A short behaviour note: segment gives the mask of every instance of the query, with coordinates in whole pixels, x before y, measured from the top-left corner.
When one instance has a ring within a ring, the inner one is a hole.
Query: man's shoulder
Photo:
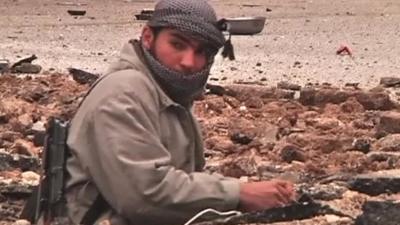
[[[98,82],[93,85],[95,85],[89,92],[83,104],[90,108],[94,109],[108,101],[114,101],[121,96],[125,96],[124,98],[130,99],[135,102],[142,105],[146,105],[146,107],[155,108],[159,107],[159,96],[158,89],[148,75],[140,71],[131,69],[117,71],[109,74],[103,75]]]
[[[127,69],[123,70],[117,71],[104,75],[103,81],[100,81],[99,85],[116,90],[118,89],[122,91],[127,89],[131,91],[145,91],[147,88],[147,91],[155,91],[156,89],[155,84],[149,76],[143,72],[138,70],[132,69]]]

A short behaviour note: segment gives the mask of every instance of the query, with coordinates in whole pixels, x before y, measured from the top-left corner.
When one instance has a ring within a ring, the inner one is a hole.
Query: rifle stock
[[[20,217],[21,218],[29,220],[32,224],[37,224],[40,219],[45,225],[53,223],[60,223],[66,216],[65,214],[66,210],[65,205],[64,191],[66,171],[66,160],[68,156],[68,151],[66,141],[68,130],[68,123],[55,118],[51,118],[48,123],[48,127],[46,131],[46,136],[44,150],[42,154],[42,163],[40,181],[39,185],[33,192],[31,197],[25,205]]]

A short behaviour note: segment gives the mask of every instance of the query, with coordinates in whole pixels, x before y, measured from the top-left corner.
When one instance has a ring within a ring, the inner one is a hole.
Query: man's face
[[[198,72],[202,70],[206,66],[207,62],[206,46],[198,41],[174,29],[166,28],[162,29],[155,37],[153,31],[148,27],[144,27],[142,35],[143,46],[148,49],[159,62],[170,69],[186,74]]]

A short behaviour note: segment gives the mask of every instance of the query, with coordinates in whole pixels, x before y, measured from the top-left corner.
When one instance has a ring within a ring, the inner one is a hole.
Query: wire
[[[195,220],[204,215],[208,213],[214,213],[220,216],[227,216],[229,217],[225,219],[227,219],[231,218],[233,216],[237,216],[243,214],[239,211],[235,211],[235,210],[223,212],[215,210],[215,209],[208,208],[198,213],[186,222],[184,225],[189,225],[195,221]]]

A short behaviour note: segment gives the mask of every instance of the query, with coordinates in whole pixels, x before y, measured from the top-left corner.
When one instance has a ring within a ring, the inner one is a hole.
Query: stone
[[[9,60],[5,59],[0,59],[0,72],[1,74],[7,72],[9,70],[10,66]]]
[[[257,164],[253,157],[249,156],[250,157],[237,157],[230,161],[225,163],[221,166],[222,174],[233,177],[239,178],[243,176],[249,176],[256,175],[258,170]]]
[[[206,89],[208,89],[208,94],[214,94],[219,96],[223,96],[225,93],[226,92],[224,87],[220,86],[221,85],[216,85],[207,83],[206,85]]]
[[[17,195],[15,194],[22,195],[28,197],[32,192],[35,185],[31,185],[21,182],[19,182],[15,180],[1,180],[0,183],[0,192],[1,194],[10,195],[10,194]]]
[[[390,99],[389,95],[386,93],[378,91],[372,91],[348,90],[340,90],[336,88],[322,88],[318,89],[314,87],[305,87],[300,90],[300,94],[299,101],[304,105],[324,105],[328,103],[339,104],[344,102],[353,97],[363,106],[365,110],[388,110],[392,109],[396,106]]]
[[[387,136],[383,137],[374,143],[373,148],[374,150],[379,151],[385,151],[400,152],[400,134],[388,134]]]
[[[250,143],[250,142],[255,138],[247,134],[240,132],[234,132],[230,137],[233,142],[236,143],[242,144],[245,145]]]
[[[245,105],[249,108],[253,108],[258,109],[262,108],[264,104],[263,103],[262,99],[259,97],[251,97],[245,101]]]
[[[230,107],[235,108],[241,107],[240,106],[241,102],[236,99],[236,98],[229,96],[224,96],[223,98],[224,100]]]
[[[400,170],[388,170],[386,171],[381,171],[358,175],[352,179],[348,181],[350,191],[351,190],[356,191],[370,195],[374,196],[386,193],[400,193]]]
[[[277,89],[275,93],[275,98],[280,99],[294,99],[295,95],[295,92],[293,91],[287,90]]]
[[[359,103],[355,97],[351,97],[344,102],[340,104],[340,109],[341,107],[342,112],[347,113],[360,113],[365,111],[365,110],[362,104]]]
[[[87,72],[79,69],[73,68],[68,68],[69,73],[72,74],[73,80],[80,84],[88,84],[90,85],[94,83],[99,77],[99,75]]]
[[[31,103],[35,102],[39,102],[41,99],[45,99],[48,94],[48,89],[41,86],[36,86],[32,88],[27,90],[24,90],[21,95],[24,100]]]
[[[205,140],[205,145],[207,149],[213,150],[218,152],[231,153],[235,151],[235,146],[231,140],[227,139],[223,139],[219,137],[210,137]]]
[[[285,145],[280,151],[280,155],[283,161],[290,163],[293,161],[297,161],[304,162],[306,161],[306,157],[303,150],[299,147],[295,145],[292,145],[288,144],[290,145]]]
[[[226,107],[226,103],[225,102],[222,98],[211,98],[206,100],[206,108],[208,111],[212,111],[218,113],[216,114],[220,114],[224,111],[221,111]]]
[[[17,220],[11,225],[31,225],[31,223],[29,221],[25,220]]]
[[[342,185],[339,185],[334,182],[327,184],[316,184],[312,185],[306,184],[299,185],[298,188],[301,192],[302,193],[309,195],[312,199],[320,200],[329,201],[337,199],[341,199],[346,191],[348,191],[348,189]]]
[[[34,146],[32,142],[25,141],[24,139],[19,139],[17,140],[16,140],[12,148],[12,151],[15,153],[30,156],[37,156],[39,152],[39,150]]]
[[[22,63],[19,65],[11,68],[11,72],[14,73],[20,73],[37,74],[41,72],[42,68],[40,65],[29,63]]]
[[[39,121],[37,121],[37,122],[33,124],[31,130],[34,137],[33,138],[33,142],[34,146],[38,147],[40,146],[44,146],[45,139],[46,133],[46,129],[43,122]]]
[[[0,171],[10,170],[15,169],[20,169],[23,171],[36,171],[40,168],[40,163],[39,158],[16,154],[10,154],[3,151],[0,151]]]
[[[315,150],[321,151],[323,153],[330,153],[333,151],[342,151],[350,148],[353,141],[353,139],[349,137],[337,135],[329,135],[331,134],[323,135],[318,135],[303,133],[305,134],[299,133],[294,133],[287,136],[287,142],[298,146],[302,148],[306,151],[310,149]]]
[[[10,110],[7,109],[6,106],[3,105],[1,101],[0,104],[0,124],[5,124],[9,122],[7,121],[9,121],[11,117],[11,113]]]
[[[370,120],[360,119],[355,119],[355,120],[351,122],[351,126],[357,129],[361,129],[366,130],[373,129],[375,126],[374,122]]]
[[[336,128],[340,126],[343,126],[343,123],[337,119],[333,118],[328,118],[322,117],[324,118],[316,118],[308,119],[305,121],[306,125],[312,126],[318,129],[325,130],[330,130],[334,128]]]
[[[30,114],[26,113],[24,114],[23,114],[19,116],[18,117],[18,121],[22,126],[26,127],[30,127],[32,123],[32,118]]]
[[[21,138],[22,138],[22,135],[19,133],[12,131],[5,131],[1,133],[0,134],[0,139],[11,142],[14,142],[16,139]]]
[[[398,77],[382,77],[380,80],[380,84],[384,86],[385,87],[391,87],[400,86],[400,78]]]
[[[310,111],[306,111],[302,113],[301,113],[297,116],[300,116],[298,117],[303,119],[305,120],[311,118],[315,118],[321,114],[315,111],[311,110]]]
[[[301,89],[301,86],[296,84],[291,83],[284,81],[282,81],[278,83],[277,86],[278,88],[283,89],[298,91]]]
[[[366,154],[366,153],[370,152],[371,143],[371,139],[367,138],[355,138],[352,144],[352,148],[350,149],[362,152]]]
[[[300,92],[299,102],[303,104],[304,105],[314,105],[315,103],[315,99],[316,89],[312,87],[305,87],[301,89]]]
[[[245,101],[251,97],[270,98],[276,98],[276,88],[274,88],[263,86],[258,86],[242,84],[232,84],[234,85],[229,85],[225,86],[225,90],[226,90],[225,94],[236,98],[240,101]]]
[[[390,100],[390,96],[386,93],[382,92],[375,92],[369,91],[371,92],[358,92],[354,95],[359,103],[367,110],[390,110],[394,108],[395,108],[395,104]]]
[[[395,162],[400,161],[400,152],[370,152],[366,155],[369,160],[373,162],[375,161],[379,162],[386,161],[391,161]]]
[[[363,214],[357,217],[355,221],[355,225],[399,225],[400,221],[400,202],[382,201],[366,201],[362,207]]]
[[[376,137],[382,137],[388,134],[400,133],[400,113],[398,112],[392,111],[388,111],[386,112],[382,112],[379,118],[379,121],[376,127]]]
[[[21,174],[22,178],[28,181],[35,181],[39,182],[40,179],[40,175],[32,171],[28,171],[24,172]]]

